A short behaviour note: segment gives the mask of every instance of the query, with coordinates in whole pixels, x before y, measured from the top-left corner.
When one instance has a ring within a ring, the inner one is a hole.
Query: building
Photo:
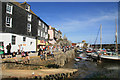
[[[51,44],[55,44],[56,43],[55,34],[55,28],[54,28],[50,26],[49,27],[48,33],[49,35],[49,43]]]
[[[25,2],[24,3],[12,2],[1,2],[0,0],[0,43],[3,43],[5,47],[6,47],[10,42],[12,46],[11,51],[12,52],[17,52],[18,48],[19,50],[19,45],[21,45],[21,43],[24,49],[24,51],[28,51],[35,52],[37,49],[37,45],[46,45],[46,44],[48,40],[48,30],[49,26],[42,20],[31,10],[31,6]],[[5,48],[5,53],[7,52]]]
[[[61,39],[62,39],[62,33],[59,29],[58,34],[58,40]]]
[[[48,45],[48,32],[49,26],[39,18],[38,26],[38,30],[37,41],[37,48],[39,49],[40,46],[44,46]]]
[[[58,32],[57,29],[53,28],[54,27],[49,26],[48,35],[49,33],[49,43],[54,44],[57,42],[55,41],[59,41],[57,40],[62,39],[62,32],[59,30]]]

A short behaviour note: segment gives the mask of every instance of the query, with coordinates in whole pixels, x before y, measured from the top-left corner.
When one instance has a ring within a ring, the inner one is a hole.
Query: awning
[[[37,46],[38,45],[45,45],[45,41],[43,40],[38,40]]]

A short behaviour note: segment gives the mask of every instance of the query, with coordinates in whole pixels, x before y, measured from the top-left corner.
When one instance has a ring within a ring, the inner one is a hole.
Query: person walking
[[[4,46],[3,42],[0,46],[0,52],[2,60],[4,58],[5,58]]]
[[[11,44],[10,42],[8,46],[7,44],[6,50],[7,48],[7,53],[9,56],[10,57],[6,56],[9,58],[10,58],[11,50]]]

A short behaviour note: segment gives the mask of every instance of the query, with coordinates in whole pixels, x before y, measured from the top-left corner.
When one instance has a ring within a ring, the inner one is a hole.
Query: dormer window
[[[13,6],[9,4],[7,4],[6,7],[6,13],[11,14],[12,14]]]
[[[32,14],[28,13],[28,21],[32,22],[31,21],[32,17]]]
[[[29,11],[30,11],[30,6],[28,5],[26,5],[26,10]]]

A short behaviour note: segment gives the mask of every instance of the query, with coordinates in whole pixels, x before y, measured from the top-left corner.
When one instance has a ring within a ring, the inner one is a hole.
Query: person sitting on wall
[[[42,48],[39,48],[38,55],[39,57],[40,55],[41,53],[42,55],[42,50],[43,52]]]
[[[21,54],[21,57],[24,58],[25,56],[24,50]]]
[[[29,64],[30,58],[28,52],[26,52],[25,57],[26,62],[28,62]]]
[[[43,56],[44,60],[47,60],[47,54],[45,48],[43,51]]]
[[[50,56],[54,57],[54,55],[52,51],[50,52]]]
[[[21,54],[22,60],[23,58],[23,63],[27,62],[26,61],[25,54],[24,50]]]
[[[12,56],[16,63],[18,63],[18,60],[17,60],[15,52],[13,52]]]

